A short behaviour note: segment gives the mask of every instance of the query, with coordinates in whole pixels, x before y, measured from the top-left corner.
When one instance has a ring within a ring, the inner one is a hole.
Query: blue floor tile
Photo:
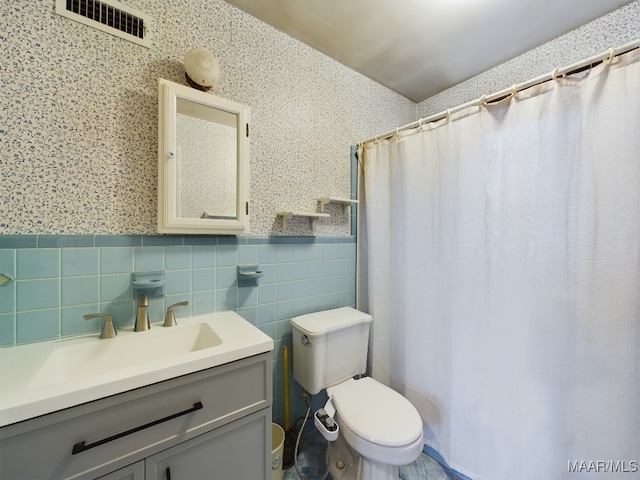
[[[300,441],[300,445],[298,451],[298,466],[306,480],[320,480],[325,473],[325,451],[327,443],[317,430],[313,429],[303,435]],[[400,480],[451,480],[440,464],[423,452],[416,461],[409,465],[400,467]],[[295,465],[283,470],[283,480],[301,480],[296,471]],[[331,475],[327,475],[326,480],[332,480]]]

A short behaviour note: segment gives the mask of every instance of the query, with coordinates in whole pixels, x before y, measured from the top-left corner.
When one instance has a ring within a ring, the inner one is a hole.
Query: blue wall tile
[[[117,328],[133,328],[136,304],[131,287],[131,271],[166,270],[166,297],[150,298],[150,317],[153,324],[162,322],[167,306],[187,299],[190,305],[177,309],[183,316],[232,309],[274,334],[276,342],[287,341],[290,331],[289,321],[292,316],[317,310],[353,304],[355,300],[355,246],[353,237],[244,237],[239,239],[211,236],[154,236],[150,238],[138,236],[0,236],[0,271],[15,277],[16,281],[0,290],[0,347],[80,334],[96,334],[100,328],[98,320],[84,321],[83,314],[103,312],[112,315]],[[257,287],[237,287],[237,267],[238,263],[258,263],[264,274]]]
[[[277,262],[276,251],[276,245],[260,245],[258,248],[258,262],[262,267],[266,264],[274,264]]]
[[[193,315],[197,315],[206,313],[211,312],[216,310],[216,296],[214,292],[193,292],[192,295],[192,311]],[[234,306],[233,309],[238,307]]]
[[[151,235],[142,237],[142,246],[162,246],[181,245],[183,244],[183,240],[182,236],[176,235]]]
[[[261,277],[260,282],[262,284],[276,283],[277,264],[261,264],[260,267],[263,272],[263,277]]]
[[[187,269],[191,268],[191,247],[179,246],[181,247],[169,247],[165,248],[165,269],[170,270]],[[209,266],[216,266],[214,265],[206,265]]]
[[[308,282],[306,279],[304,280],[293,281],[293,295],[294,299],[300,299],[308,297]]]
[[[16,283],[14,282],[10,284],[0,288],[0,314],[5,313],[11,313],[15,311],[16,291]]]
[[[270,303],[268,304],[259,304],[258,309],[258,324],[263,325],[269,323],[274,323],[276,320],[276,303]]]
[[[293,311],[292,316],[296,316],[303,315],[309,313],[309,297],[305,296],[299,298],[295,298],[293,302]]]
[[[4,249],[0,251],[0,273],[3,273],[15,278],[16,274],[16,266],[15,268],[16,260],[16,251],[13,249]]]
[[[294,296],[294,282],[281,282],[279,281],[276,287],[276,296],[277,302],[293,300]]]
[[[193,292],[196,292],[210,290],[215,290],[216,286],[216,269],[210,268],[204,269],[193,269],[192,272],[191,287]]]
[[[112,316],[113,322],[117,329],[124,328],[132,328],[134,324],[134,303],[131,299],[126,301],[115,301],[101,302],[100,304],[99,313],[104,313]]]
[[[311,261],[321,261],[323,258],[323,245],[319,244],[314,244],[316,245],[311,245],[311,246],[308,252],[308,260]]]
[[[15,281],[0,288],[0,313],[9,313],[15,311]],[[12,249],[7,249],[5,250],[0,250],[0,272],[14,279],[16,278],[16,270],[15,263],[16,251]],[[0,344],[2,344],[2,337],[0,337]]]
[[[217,289],[225,289],[235,287],[237,287],[237,267],[218,267],[216,270],[216,285]]]
[[[151,297],[147,300],[149,301],[148,310],[148,314],[149,320],[152,325],[156,324],[160,324],[164,322],[166,308],[165,307],[165,297]],[[137,308],[137,302],[136,305]]]
[[[0,314],[0,346],[12,346],[15,342],[15,314],[11,313],[12,314]]]
[[[0,248],[5,249],[12,248],[10,249],[29,248],[36,248],[38,244],[38,235],[0,235]]]
[[[293,300],[287,301],[278,301],[276,304],[276,323],[283,321],[287,321],[294,316],[294,309]]]
[[[60,276],[60,249],[18,249],[16,263],[17,271],[17,278],[21,280],[26,279],[34,279],[56,277]]]
[[[290,244],[278,244],[276,247],[276,258],[278,263],[285,263],[293,261],[293,246]]]
[[[99,276],[81,276],[77,277],[62,278],[61,283],[61,306],[68,306],[86,304],[94,304],[99,302]]]
[[[258,304],[258,289],[254,287],[242,287],[237,289],[238,301],[238,307],[243,307],[254,306]]]
[[[91,275],[97,275],[99,272],[99,249],[93,248],[66,248],[61,250],[62,256],[62,276]]]
[[[109,247],[100,249],[100,273],[104,274],[115,273],[129,273],[133,271],[133,248],[129,247]]]
[[[250,265],[258,263],[258,246],[248,246],[240,245],[238,251],[238,265]]]
[[[50,308],[58,308],[60,295],[60,278],[51,279],[18,280],[16,283],[16,309],[18,312],[23,311]]]
[[[230,287],[232,288],[220,289],[215,291],[215,311],[235,310],[238,306],[237,295],[237,287]]]
[[[269,336],[273,338],[276,336],[275,326],[274,322],[269,324],[259,324],[258,326],[260,330]],[[274,352],[274,358],[277,354],[277,352]],[[260,318],[260,313],[259,316]]]
[[[100,301],[103,302],[119,301],[128,300],[133,298],[133,294],[131,286],[131,274],[115,274],[113,275],[102,275],[100,283]]]
[[[38,238],[38,248],[47,248],[80,247],[94,247],[94,237],[90,235],[40,235]]]
[[[186,235],[183,239],[183,245],[193,246],[200,245],[200,246],[205,245],[213,246],[217,245],[217,236],[203,235]]]
[[[277,338],[283,338],[291,335],[291,325],[289,319],[284,319],[276,322],[276,334]],[[296,315],[292,312],[287,313],[287,317],[292,317]],[[293,310],[293,302],[292,303],[291,307]]]
[[[216,246],[193,246],[192,249],[192,268],[208,268],[215,267],[217,264],[216,260],[217,250]],[[235,250],[232,246],[229,250]],[[229,263],[234,265],[234,263]]]
[[[165,272],[166,285],[165,290],[165,295],[170,295],[190,293],[192,289],[191,284],[191,270],[175,270]]]
[[[248,307],[238,307],[238,314],[242,316],[246,320],[252,324],[257,326],[257,307],[253,306]]]
[[[17,343],[26,343],[58,338],[60,329],[59,309],[52,309],[23,312],[18,312],[16,316],[16,337]]]
[[[276,268],[276,278],[277,282],[289,282],[293,280],[293,263],[279,263]]]
[[[142,246],[142,237],[133,235],[95,235],[95,247],[112,247],[135,246]]]
[[[138,272],[153,271],[159,271],[164,269],[164,250],[160,247],[136,247],[134,250],[134,271]]]
[[[92,304],[86,304],[78,306],[61,307],[61,333],[62,337],[85,334],[95,332],[99,332],[102,327],[102,320],[98,319],[93,319],[85,320],[83,315],[91,313],[99,313],[99,305],[96,303]]]
[[[229,266],[236,266],[238,263],[238,246],[233,246],[226,245],[222,246],[219,246],[216,251],[216,266],[220,267]]]
[[[293,281],[305,280],[308,278],[309,270],[309,262],[301,262],[293,264]]]
[[[276,284],[267,284],[261,283],[257,290],[258,290],[258,300],[259,304],[272,303],[276,301]]]

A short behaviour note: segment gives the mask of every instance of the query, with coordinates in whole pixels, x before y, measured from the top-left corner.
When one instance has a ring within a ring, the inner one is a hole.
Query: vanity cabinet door
[[[96,480],[144,480],[144,461],[140,461],[138,462],[123,468],[117,470],[106,475],[100,477]]]
[[[268,480],[271,476],[271,408],[269,407],[223,427],[197,437],[147,458],[145,472],[146,480]]]

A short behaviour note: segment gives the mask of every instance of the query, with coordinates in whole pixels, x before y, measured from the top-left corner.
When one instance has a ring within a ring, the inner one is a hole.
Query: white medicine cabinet
[[[249,107],[241,104],[159,78],[158,181],[158,233],[237,235],[249,231]]]

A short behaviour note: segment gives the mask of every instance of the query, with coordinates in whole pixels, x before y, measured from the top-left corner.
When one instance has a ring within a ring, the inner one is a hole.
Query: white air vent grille
[[[89,26],[144,46],[150,48],[151,44],[150,33],[150,19],[148,15],[141,13],[112,0],[56,0],[56,13]]]

